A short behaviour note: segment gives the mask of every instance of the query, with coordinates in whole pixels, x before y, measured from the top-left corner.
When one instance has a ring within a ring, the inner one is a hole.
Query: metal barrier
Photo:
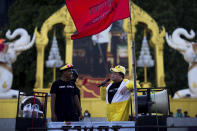
[[[48,125],[48,131],[65,131],[74,130],[79,131],[77,130],[90,131],[121,131],[134,131],[136,130],[132,127],[135,127],[135,122],[133,121],[126,121],[122,122],[49,122]],[[130,128],[131,127],[133,128]]]

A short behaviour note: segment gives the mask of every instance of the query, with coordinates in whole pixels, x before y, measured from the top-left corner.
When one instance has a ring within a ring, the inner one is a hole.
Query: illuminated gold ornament
[[[193,88],[197,88],[197,85],[194,81],[193,84]]]
[[[3,84],[3,88],[7,88],[7,83],[5,81]]]

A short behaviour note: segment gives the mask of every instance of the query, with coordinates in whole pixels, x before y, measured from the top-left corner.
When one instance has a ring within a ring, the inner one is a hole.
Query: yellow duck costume
[[[117,91],[113,97],[111,103],[108,102],[108,91],[110,87],[113,83],[112,81],[107,87],[101,87],[100,90],[101,99],[104,100],[106,100],[107,106],[107,121],[128,121],[129,117],[129,108],[131,101],[131,91],[133,88],[133,82],[127,79],[123,79],[120,85],[117,90]],[[124,67],[122,66],[116,66],[115,68],[111,68],[110,71],[115,72],[119,72],[125,75],[126,71]],[[123,94],[121,94],[121,91],[125,86],[128,90]],[[140,88],[140,86],[141,85],[137,84],[137,88]]]

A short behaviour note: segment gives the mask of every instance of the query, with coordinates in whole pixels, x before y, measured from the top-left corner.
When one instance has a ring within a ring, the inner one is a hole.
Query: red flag
[[[104,30],[114,22],[118,20],[126,18],[130,16],[129,9],[129,0],[66,0],[66,4],[72,18],[77,29],[78,33],[71,36],[72,39],[77,39],[91,35],[96,34]]]

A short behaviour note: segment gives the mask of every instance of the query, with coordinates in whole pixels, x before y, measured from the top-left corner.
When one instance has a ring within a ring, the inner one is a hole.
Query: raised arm
[[[129,81],[123,89],[121,90],[121,94],[124,95],[127,90],[128,90],[132,91],[133,87],[134,86],[133,81]],[[141,88],[142,87],[138,84],[140,83],[136,83],[137,88]],[[127,79],[123,81],[128,81]]]

